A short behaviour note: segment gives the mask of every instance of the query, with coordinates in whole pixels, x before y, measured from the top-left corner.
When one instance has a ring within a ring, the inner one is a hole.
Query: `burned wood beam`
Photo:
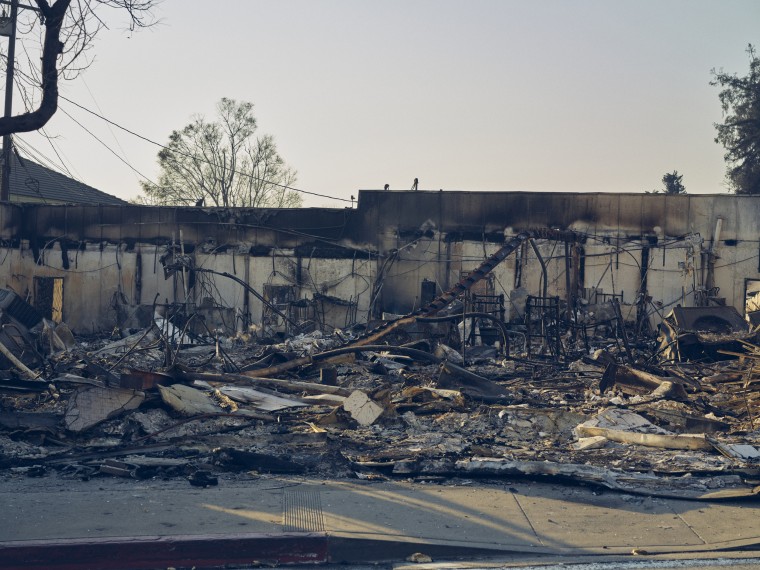
[[[179,377],[185,380],[199,380],[211,382],[244,382],[248,385],[253,384],[259,384],[268,385],[277,388],[290,390],[296,392],[304,392],[314,394],[329,394],[343,396],[350,396],[351,390],[335,386],[283,379],[261,377],[248,375],[259,371],[249,371],[249,373],[238,374],[226,373],[211,373],[183,372],[177,373]]]
[[[601,436],[609,440],[620,443],[631,444],[664,449],[681,450],[713,450],[713,443],[703,434],[657,434],[636,432],[582,424],[575,428],[578,435],[585,437]]]
[[[437,382],[438,388],[455,389],[472,398],[485,401],[503,401],[510,396],[502,386],[483,377],[473,373],[450,362],[443,362]]]
[[[22,372],[31,380],[36,380],[41,374],[36,373],[30,369],[24,364],[0,341],[0,352],[15,366]]]
[[[617,322],[617,328],[622,338],[628,362],[632,364],[634,360],[632,352],[625,329],[624,320],[622,316],[618,299],[613,299],[612,304]]]
[[[436,364],[442,362],[439,358],[426,352],[410,348],[382,345],[359,345],[356,344],[328,351],[313,355],[302,357],[277,365],[267,368],[250,371],[242,372],[243,375],[253,377],[260,377],[264,378],[278,375],[284,372],[303,366],[319,362],[327,362],[334,358],[342,355],[367,351],[390,352],[396,354],[406,355],[418,360],[421,360]]]
[[[614,386],[618,386],[622,392],[632,395],[644,395],[666,386],[673,390],[672,395],[682,398],[686,398],[686,393],[680,380],[675,378],[664,378],[650,373],[614,363],[609,363],[600,381],[600,393],[605,392]]]

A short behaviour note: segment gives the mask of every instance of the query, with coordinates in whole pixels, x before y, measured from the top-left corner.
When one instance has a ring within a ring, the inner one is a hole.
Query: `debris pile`
[[[730,338],[734,350],[714,349],[730,360],[667,361],[655,339],[635,339],[617,326],[597,331],[593,344],[607,347],[592,354],[567,350],[578,343],[569,332],[562,335],[562,354],[541,355],[541,338],[507,354],[506,342],[488,345],[476,338],[468,345],[455,319],[440,317],[436,325],[454,333],[420,335],[432,325],[406,317],[360,335],[346,330],[329,335],[316,331],[273,343],[251,337],[189,336],[180,323],[156,315],[149,327],[124,338],[75,338],[64,325],[31,319],[19,320],[2,306],[5,357],[0,374],[0,467],[6,476],[42,476],[50,469],[71,477],[183,477],[196,486],[216,485],[220,472],[248,478],[260,473],[299,473],[328,477],[444,479],[454,477],[547,477],[634,493],[707,500],[758,496],[760,482],[760,348],[743,335]],[[401,332],[408,325],[416,329],[416,342]],[[508,342],[511,328],[500,337]]]

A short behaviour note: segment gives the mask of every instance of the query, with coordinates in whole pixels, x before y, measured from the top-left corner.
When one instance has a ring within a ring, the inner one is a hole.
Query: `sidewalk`
[[[211,567],[225,564],[401,561],[417,551],[436,559],[487,556],[589,556],[630,555],[633,549],[642,554],[698,553],[760,546],[760,504],[755,502],[720,504],[660,499],[518,480],[500,485],[457,480],[441,484],[401,482],[333,481],[278,477],[238,480],[221,479],[217,487],[197,488],[182,480],[162,481],[95,479],[85,482],[49,476],[37,479],[23,477],[0,480],[0,505],[4,517],[0,530],[0,568],[143,568],[181,566]]]

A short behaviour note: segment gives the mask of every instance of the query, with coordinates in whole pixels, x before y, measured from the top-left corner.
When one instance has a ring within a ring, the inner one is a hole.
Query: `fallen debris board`
[[[278,396],[263,392],[252,388],[233,386],[225,386],[220,388],[220,392],[234,401],[251,404],[261,411],[275,411],[292,407],[301,407],[309,405],[297,398],[287,396],[287,395]]]
[[[62,417],[60,414],[37,412],[8,412],[0,411],[0,425],[11,429],[24,428],[30,428],[35,429],[39,428],[48,429],[56,428]]]
[[[277,473],[303,473],[305,470],[305,466],[287,459],[273,455],[246,451],[235,449],[224,449],[222,452],[222,460],[229,465],[232,464],[246,469],[250,469],[262,472]],[[224,454],[229,458],[225,461]]]
[[[667,410],[661,409],[649,408],[645,410],[646,415],[652,416],[665,421],[677,427],[679,432],[694,433],[706,433],[723,432],[728,431],[730,425],[725,422],[708,418],[689,415],[676,410]]]
[[[595,418],[577,426],[576,431],[579,437],[602,436],[611,441],[621,443],[632,444],[665,449],[700,450],[709,450],[713,448],[712,444],[704,434],[685,434],[681,435],[671,434],[646,433],[601,427],[594,424]]]
[[[101,357],[107,355],[113,355],[125,353],[128,350],[133,348],[141,342],[148,344],[156,340],[156,335],[154,331],[150,330],[134,334],[123,339],[111,343],[92,353],[91,356],[95,357],[96,356]],[[153,325],[151,325],[152,330]]]
[[[602,436],[616,442],[668,449],[704,450],[710,450],[714,447],[704,434],[698,434],[676,435],[653,424],[640,415],[629,410],[610,408],[601,412],[589,420],[575,427],[576,434],[580,437]]]
[[[107,387],[104,381],[93,378],[86,378],[81,376],[68,373],[65,373],[51,380],[51,383],[56,385],[61,384],[67,384],[86,385],[95,386],[103,388]]]
[[[132,477],[134,468],[126,463],[107,458],[99,467],[99,472],[105,474],[128,478]]]
[[[745,444],[736,444],[720,442],[713,442],[714,448],[727,457],[743,460],[760,458],[760,451],[753,446]]]
[[[605,437],[601,436],[594,436],[590,437],[584,437],[579,439],[579,441],[575,442],[572,446],[574,450],[579,451],[587,450],[598,449],[605,447],[609,440]]]
[[[373,424],[382,414],[384,410],[381,406],[374,402],[362,391],[356,390],[343,402],[343,409],[347,412],[362,426],[368,426]]]
[[[194,415],[219,413],[223,412],[222,408],[216,405],[204,392],[188,386],[180,384],[176,384],[171,386],[158,386],[161,397],[164,402],[173,409],[181,414],[190,416]]]
[[[676,399],[685,399],[687,395],[681,383],[672,378],[664,378],[647,372],[616,364],[610,363],[607,367],[601,380],[599,387],[602,394],[614,386],[618,387],[623,393],[634,395],[642,395],[650,393],[658,389],[666,391],[661,396]],[[665,388],[661,387],[665,384]]]
[[[40,380],[28,380],[12,378],[0,378],[0,389],[18,392],[43,392],[48,390],[48,382]]]
[[[80,432],[126,411],[138,408],[145,399],[144,393],[128,389],[116,388],[95,387],[91,388],[80,389],[71,396],[64,418],[66,429],[76,432]]]
[[[661,385],[651,392],[651,395],[655,397],[669,399],[669,400],[684,401],[688,400],[688,396],[682,384],[676,382],[664,381]]]
[[[464,394],[472,398],[487,401],[501,401],[508,397],[506,390],[500,385],[450,362],[444,362],[441,366],[440,373],[437,382],[437,386],[441,388],[460,390]]]
[[[346,397],[332,394],[321,394],[317,395],[305,396],[301,399],[309,405],[340,406],[346,401]]]
[[[212,382],[216,381],[228,383],[237,382],[243,382],[247,384],[267,385],[282,390],[288,390],[301,393],[322,394],[336,394],[342,396],[349,396],[351,391],[340,387],[301,381],[295,381],[282,379],[264,378],[240,374],[234,374],[202,373],[181,371],[179,377],[185,380],[198,380]]]
[[[517,476],[546,476],[559,477],[586,483],[592,483],[612,489],[629,493],[658,497],[713,501],[747,498],[756,499],[760,493],[760,487],[755,487],[744,484],[739,476],[688,477],[664,477],[648,473],[627,472],[581,464],[563,464],[546,461],[512,461],[507,459],[475,458],[457,461],[454,466],[454,471],[472,474]]]
[[[121,387],[142,390],[148,390],[153,389],[159,385],[170,385],[177,382],[171,375],[163,373],[133,369],[129,369],[120,376],[119,383]]]
[[[31,380],[36,380],[39,375],[30,369],[22,362],[0,341],[0,352],[13,364]]]

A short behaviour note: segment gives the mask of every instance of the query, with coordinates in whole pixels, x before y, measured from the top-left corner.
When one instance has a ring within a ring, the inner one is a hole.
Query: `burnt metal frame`
[[[547,346],[552,356],[557,361],[560,357],[561,350],[560,333],[560,318],[559,297],[541,297],[528,295],[527,299],[525,316],[527,329],[526,338],[527,351],[529,359],[533,356],[532,339],[537,338],[542,339],[542,353]],[[538,330],[535,329],[538,324]]]

